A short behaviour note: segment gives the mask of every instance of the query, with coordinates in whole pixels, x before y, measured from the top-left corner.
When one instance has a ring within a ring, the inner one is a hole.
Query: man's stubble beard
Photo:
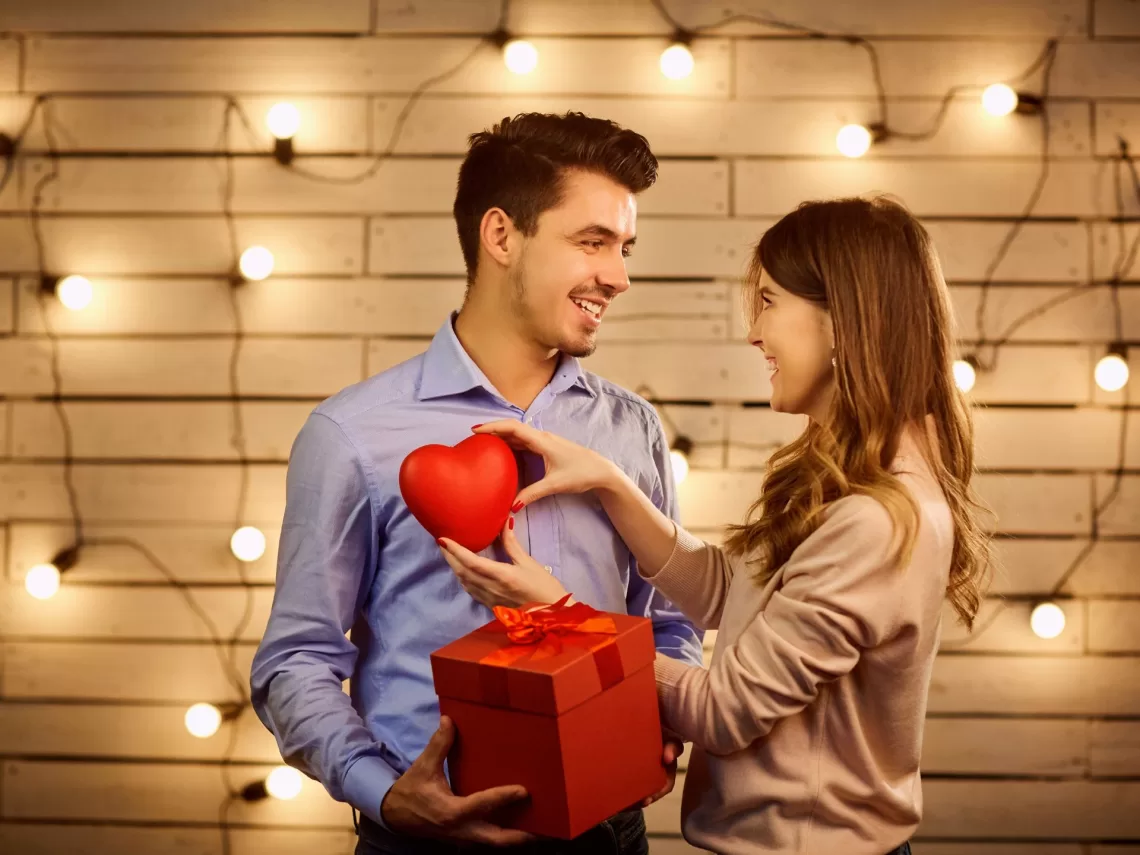
[[[585,358],[590,356],[597,350],[596,334],[588,338],[585,344],[555,340],[546,342],[542,333],[544,327],[526,300],[526,258],[525,253],[518,267],[511,271],[509,278],[510,284],[510,310],[514,316],[520,319],[523,329],[529,332],[532,338],[543,347],[553,348],[574,358]]]

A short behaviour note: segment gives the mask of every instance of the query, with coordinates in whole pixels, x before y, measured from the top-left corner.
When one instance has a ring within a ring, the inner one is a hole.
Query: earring
[[[834,369],[835,366],[836,368],[836,358],[832,356],[831,363]]]

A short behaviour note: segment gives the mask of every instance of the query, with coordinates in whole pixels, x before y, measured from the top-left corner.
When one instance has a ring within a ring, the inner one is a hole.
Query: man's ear
[[[509,267],[518,252],[521,235],[511,219],[501,208],[494,207],[486,211],[480,223],[480,243],[482,251],[486,252],[495,262],[504,267]]]

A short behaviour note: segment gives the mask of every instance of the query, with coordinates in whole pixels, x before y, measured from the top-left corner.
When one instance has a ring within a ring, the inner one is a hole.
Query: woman
[[[759,499],[742,525],[733,526],[723,549],[704,543],[663,516],[622,471],[593,452],[512,421],[479,427],[544,456],[547,476],[519,493],[523,505],[558,492],[594,491],[646,577],[702,627],[720,629],[709,669],[695,668],[659,655],[656,670],[664,727],[694,745],[683,797],[683,831],[690,843],[720,853],[906,853],[922,812],[919,765],[931,670],[938,646],[943,599],[948,598],[963,623],[972,625],[990,552],[969,484],[974,464],[969,409],[953,383],[951,315],[946,287],[930,239],[921,225],[900,205],[881,199],[806,203],[765,232],[754,254],[745,286],[753,321],[748,340],[764,352],[772,380],[772,409],[809,416],[804,434],[772,456]],[[449,559],[465,583],[478,588],[487,563],[448,544]],[[515,545],[516,572],[533,572]]]

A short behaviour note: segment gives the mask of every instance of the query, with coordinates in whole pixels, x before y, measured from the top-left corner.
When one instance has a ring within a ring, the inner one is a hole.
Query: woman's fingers
[[[542,432],[529,425],[514,420],[506,419],[475,426],[471,429],[477,434],[492,434],[504,439],[512,445],[541,454],[544,447]]]

